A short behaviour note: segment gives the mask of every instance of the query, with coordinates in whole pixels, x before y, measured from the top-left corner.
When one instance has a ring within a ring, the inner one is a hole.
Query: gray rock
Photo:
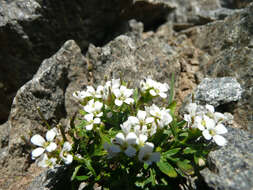
[[[39,107],[46,120],[51,124],[55,124],[62,118],[67,118],[67,110],[71,109],[72,113],[70,114],[74,114],[74,110],[70,108],[70,105],[77,110],[79,108],[73,103],[68,103],[69,109],[65,109],[65,102],[71,102],[68,92],[78,86],[82,83],[87,83],[86,75],[87,71],[86,69],[87,65],[83,56],[81,50],[73,40],[71,40],[66,42],[60,50],[52,57],[43,61],[38,71],[34,76],[33,79],[26,83],[17,93],[13,102],[8,122],[0,127],[3,129],[0,134],[1,140],[1,148],[8,153],[5,157],[5,159],[0,168],[0,178],[7,179],[1,183],[0,188],[6,189],[18,184],[17,178],[23,175],[27,167],[29,167],[31,148],[28,143],[31,136],[36,133],[44,132],[46,127],[37,111],[37,107]],[[28,142],[24,141],[26,138]]]
[[[120,35],[102,48],[91,45],[86,53],[86,57],[92,69],[90,70],[91,78],[95,84],[99,84],[107,78],[119,78],[121,74],[125,81],[131,81],[131,86],[138,86],[139,82],[145,78],[150,77],[161,82],[169,83],[173,72],[175,75],[177,80],[180,69],[180,64],[176,60],[178,55],[175,49],[174,53],[168,46],[167,41],[171,36],[169,32],[165,36],[161,37],[152,32],[145,36],[137,32],[132,32],[125,35]],[[141,23],[134,25],[132,21],[131,25],[138,28],[132,29],[138,31],[143,31]]]
[[[224,136],[228,140],[228,144],[224,147],[223,147],[218,150],[214,151],[209,154],[209,168],[204,169],[200,172],[208,186],[216,190],[253,190],[253,151],[252,147],[253,141],[253,136],[249,133],[240,129],[228,128],[228,133]]]
[[[242,98],[241,97],[243,90],[241,87],[241,85],[237,82],[235,78],[229,77],[224,77],[222,78],[205,78],[198,86],[194,93],[194,99],[196,103],[203,104],[210,104],[216,107],[220,106],[221,105],[233,102],[238,101]]]
[[[253,131],[252,125],[253,119],[252,115],[253,105],[253,98],[252,94],[253,84],[253,55],[252,42],[253,34],[251,29],[253,26],[253,2],[248,7],[227,17],[224,21],[214,22],[207,25],[192,29],[188,33],[196,46],[209,54],[210,58],[208,62],[200,62],[200,70],[204,77],[214,78],[217,77],[235,77],[242,87],[244,89],[241,100],[236,104],[234,112],[235,120],[244,128]]]
[[[64,189],[67,189],[69,184],[66,183],[69,176],[67,174],[67,167],[65,166],[58,166],[53,169],[48,169],[43,172],[33,180],[33,181],[29,186],[27,189],[28,190],[45,190],[60,189],[64,187]],[[69,189],[71,188],[70,186]]]
[[[161,23],[160,20],[164,21],[173,8],[169,4],[164,1],[149,1],[145,0],[136,2],[133,0],[102,0],[74,1],[49,0],[46,2],[39,0],[26,0],[10,1],[0,0],[0,44],[1,48],[0,57],[0,97],[2,101],[0,103],[0,123],[4,123],[8,118],[10,107],[17,90],[25,83],[31,79],[38,69],[42,61],[55,53],[62,45],[66,41],[73,38],[85,53],[90,43],[98,45],[106,44],[116,36],[127,31],[127,21],[132,18],[142,21],[148,28],[152,27],[156,22]]]

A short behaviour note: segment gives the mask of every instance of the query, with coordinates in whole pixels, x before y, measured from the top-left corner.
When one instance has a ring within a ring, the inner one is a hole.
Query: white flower
[[[120,79],[112,79],[111,81],[107,81],[105,85],[105,89],[107,89],[111,88],[111,90],[115,89],[120,87]]]
[[[144,146],[144,145],[148,138],[146,135],[140,134],[137,140],[137,144],[140,146]]]
[[[91,99],[85,107],[84,105],[84,109],[86,112],[94,114],[94,116],[99,117],[101,117],[103,114],[103,112],[101,112],[102,106],[103,108],[103,103],[102,103],[98,101],[95,102],[93,98],[92,101]]]
[[[184,114],[184,119],[187,123],[188,127],[190,127],[194,122],[195,118],[197,115],[197,104],[195,103],[189,103],[191,104],[187,105],[186,110],[187,110],[189,114]]]
[[[65,142],[63,146],[62,151],[60,153],[60,157],[63,161],[64,163],[68,165],[68,164],[72,163],[73,160],[73,156],[72,155],[68,153],[72,148],[71,144],[69,142]]]
[[[93,89],[95,88],[91,86],[87,86],[87,87],[86,94],[87,92],[87,97],[102,98],[104,87],[100,85],[97,87],[97,90]]]
[[[122,133],[118,133],[115,137],[114,141],[113,142],[114,145],[118,145],[120,148],[127,156],[132,157],[136,154],[137,151],[136,150],[133,146],[137,144],[137,142],[138,138],[136,134],[132,132],[130,132],[130,133],[126,135],[126,138],[125,135]]]
[[[215,121],[207,116],[205,115],[201,115],[203,116],[197,116],[194,118],[194,122],[192,126],[193,128],[197,128],[202,131],[206,129],[207,127],[208,126],[213,123],[214,123],[215,126]]]
[[[72,94],[76,99],[81,100],[85,99],[84,98],[88,97],[88,93],[85,91],[76,91]]]
[[[223,124],[220,124],[216,125],[215,121],[211,119],[206,123],[206,128],[202,133],[205,139],[209,140],[213,139],[216,144],[220,146],[222,146],[226,145],[227,141],[226,140],[221,134],[223,134],[227,133],[227,130]]]
[[[147,125],[151,124],[154,120],[154,118],[153,117],[149,117],[147,116],[147,112],[145,111],[139,110],[137,114],[137,117],[131,116],[128,117],[129,123],[130,121],[133,126],[134,124],[134,130],[137,135],[138,135],[142,134],[147,135],[148,131],[148,129]]]
[[[94,116],[91,112],[91,114],[86,114],[84,117],[87,122],[87,125],[85,126],[86,128],[86,130],[92,130],[94,125],[97,124],[101,123],[101,119],[99,118],[94,118]]]
[[[51,152],[55,150],[56,150],[57,146],[54,142],[52,142],[57,134],[56,131],[58,131],[54,128],[50,130],[46,133],[46,140],[40,135],[38,134],[34,135],[31,139],[31,141],[34,145],[39,146],[39,147],[33,150],[32,153],[32,159],[35,159],[44,153],[45,149],[47,152]]]
[[[133,89],[128,89],[124,86],[120,86],[120,88],[114,89],[112,91],[116,98],[115,100],[115,104],[118,106],[121,106],[123,103],[130,104],[134,102],[134,99],[130,98],[130,97],[133,93]]]
[[[128,119],[128,120],[124,122],[124,123],[120,125],[122,130],[124,133],[125,134],[131,133],[130,132],[132,128],[132,124],[133,125],[131,121]]]
[[[50,160],[46,154],[43,154],[38,161],[38,163],[37,163],[39,167],[43,167],[46,168],[48,167],[53,169],[56,163],[57,159],[55,158],[50,158]]]
[[[151,79],[146,79],[144,83],[144,81],[141,81],[140,86],[141,86],[141,90],[144,91],[149,91],[149,93],[153,96],[159,96],[163,98],[166,98],[167,96],[166,92],[169,90],[169,86],[165,83],[163,84],[159,82],[155,81]]]
[[[154,146],[154,144],[152,143],[147,142],[142,148],[141,146],[141,148],[138,155],[138,159],[142,162],[147,163],[149,165],[153,164],[151,163],[154,162],[158,162],[160,159],[160,153],[156,152],[153,152]]]
[[[157,106],[153,104],[151,107],[146,107],[146,109],[149,113],[149,114],[155,118],[156,122],[157,123],[159,128],[163,128],[165,126],[169,125],[169,123],[173,120],[171,115],[170,114],[170,110],[168,109],[164,109],[166,108],[161,109]]]

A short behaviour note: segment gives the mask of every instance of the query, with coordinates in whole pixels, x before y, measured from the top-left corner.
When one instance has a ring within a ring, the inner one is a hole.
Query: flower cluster
[[[73,157],[70,152],[72,147],[70,143],[66,141],[65,143],[64,141],[63,147],[58,151],[57,151],[58,147],[56,143],[54,141],[57,135],[58,137],[59,135],[59,131],[55,128],[54,128],[47,131],[46,136],[46,141],[41,135],[37,134],[33,136],[32,135],[31,142],[32,144],[38,146],[38,148],[34,149],[32,152],[32,158],[33,160],[37,159],[37,162],[38,166],[42,167],[46,167],[53,168],[61,159],[65,164],[69,164],[73,162]],[[59,151],[61,151],[59,155],[60,156],[56,156]],[[57,157],[61,158],[58,161]]]
[[[118,153],[123,152],[129,157],[137,156],[137,152],[140,161],[150,164],[159,161],[160,157],[160,153],[153,152],[154,146],[153,142],[146,142],[148,138],[155,134],[157,130],[169,125],[172,120],[169,109],[164,108],[160,108],[154,104],[149,107],[145,107],[145,110],[138,109],[135,115],[130,115],[125,122],[119,124],[122,132],[118,132],[116,136],[111,140],[111,144],[105,142],[104,147],[107,151],[109,155],[108,157],[111,158],[118,155]],[[134,100],[132,97],[135,89],[130,89],[118,79],[112,79],[111,81],[107,81],[104,86],[98,86],[96,89],[89,85],[86,90],[74,92],[73,96],[83,102],[88,102],[83,108],[86,113],[84,116],[86,123],[85,130],[92,130],[94,126],[98,126],[102,124],[101,117],[105,116],[107,112],[106,117],[110,118],[117,113],[124,111],[128,111],[123,109],[124,105],[129,106],[134,104]],[[140,89],[142,94],[149,94],[153,97],[160,96],[162,99],[167,97],[166,93],[169,89],[168,85],[157,82],[151,79],[147,79],[140,82]]]
[[[215,108],[211,105],[199,106],[195,103],[190,103],[187,108],[188,114],[184,114],[184,120],[188,122],[188,127],[192,128],[196,128],[200,130],[201,131],[203,136],[206,140],[210,140],[212,139],[217,145],[222,146],[226,145],[227,142],[226,139],[221,135],[227,133],[227,130],[224,124],[230,120],[232,119],[223,114],[219,112],[215,112]]]
[[[37,134],[31,138],[31,142],[38,147],[32,151],[32,159],[36,159],[39,166],[52,168],[57,164],[72,164],[73,174],[71,179],[84,180],[88,183],[98,182],[103,183],[118,184],[118,178],[114,176],[125,177],[131,175],[129,184],[134,190],[136,186],[141,187],[148,186],[152,188],[159,184],[168,185],[168,178],[186,174],[190,175],[196,171],[194,167],[201,167],[204,165],[206,156],[210,151],[210,142],[214,142],[220,146],[226,145],[227,141],[222,135],[228,132],[225,126],[231,122],[233,118],[228,114],[223,114],[215,111],[214,107],[210,105],[201,106],[194,103],[189,104],[186,108],[187,114],[184,114],[183,118],[177,114],[176,103],[173,99],[173,78],[171,88],[166,84],[148,78],[141,81],[138,87],[134,89],[130,89],[131,84],[125,82],[120,79],[113,79],[97,87],[89,86],[84,90],[74,92],[73,97],[80,103],[81,109],[79,114],[74,114],[74,118],[70,122],[70,126],[65,130],[53,128],[48,131],[45,138]],[[156,98],[163,101],[158,104]],[[169,94],[168,104],[165,99]],[[64,130],[67,134],[62,134]]]

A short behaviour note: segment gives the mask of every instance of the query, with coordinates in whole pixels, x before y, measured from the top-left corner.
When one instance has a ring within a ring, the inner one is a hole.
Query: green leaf
[[[169,105],[168,108],[169,108],[171,113],[174,114],[176,110],[177,102],[176,101],[172,101]]]
[[[145,162],[143,166],[146,171],[149,166],[147,163],[146,163]]]
[[[186,160],[176,162],[177,166],[184,172],[190,175],[194,173],[194,170],[192,165],[191,165],[189,160],[185,159]]]
[[[192,147],[186,147],[183,151],[184,154],[192,154],[196,152],[196,150],[191,148]]]
[[[188,137],[189,135],[189,133],[188,132],[184,132],[182,133],[178,136],[184,137]]]
[[[175,178],[176,176],[177,178],[177,173],[172,165],[169,164],[169,163],[162,160],[161,161],[156,163],[156,164],[160,170],[162,172],[168,176],[171,177]]]
[[[76,176],[75,178],[79,181],[84,181],[90,178],[90,176],[84,176],[86,175],[82,176]]]
[[[152,186],[155,186],[156,184],[155,176],[155,172],[154,169],[150,169],[150,175]]]
[[[134,90],[133,97],[135,104],[137,103],[139,97],[138,88],[137,88]]]
[[[77,173],[81,167],[83,165],[80,165],[76,166],[73,173],[71,177],[71,181],[73,181],[75,178]]]
[[[91,160],[86,158],[84,161],[85,161],[85,164],[87,168],[91,171],[94,176],[96,176],[96,173],[91,164]]]
[[[183,120],[177,123],[178,128],[179,127],[182,128],[184,126],[186,125],[184,124],[188,123],[184,120]]]
[[[176,148],[169,150],[163,153],[163,156],[167,158],[178,153],[181,149],[182,148]]]

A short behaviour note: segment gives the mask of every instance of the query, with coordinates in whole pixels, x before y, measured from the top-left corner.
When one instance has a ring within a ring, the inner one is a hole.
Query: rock
[[[212,151],[209,155],[209,163],[210,167],[205,169],[200,172],[209,187],[215,190],[221,190],[219,189],[226,190],[252,190],[253,184],[253,151],[252,147],[253,141],[253,136],[248,132],[238,129],[228,128],[228,133],[224,136],[228,141],[227,145],[215,151]]]
[[[0,167],[0,174],[3,179],[8,178],[0,186],[0,187],[5,189],[15,187],[19,181],[20,178],[29,166],[31,164],[30,157],[31,148],[29,144],[29,140],[32,135],[39,132],[45,131],[45,126],[35,107],[39,107],[46,120],[51,124],[55,124],[62,118],[67,118],[67,113],[65,107],[65,103],[70,101],[67,91],[75,86],[80,86],[80,83],[87,83],[86,74],[86,63],[80,49],[74,41],[72,40],[66,42],[58,52],[50,58],[43,61],[38,71],[34,76],[33,79],[26,83],[17,93],[14,99],[8,122],[0,127],[5,130],[1,130],[1,133],[8,137],[7,146],[4,137],[1,141],[1,147],[8,153],[5,157],[3,165],[5,167]],[[79,108],[72,103],[72,107]],[[26,138],[28,142],[24,141]],[[20,186],[15,188],[20,188]]]
[[[81,2],[77,1],[72,2],[57,0],[50,0],[46,2],[39,0],[28,0],[10,1],[0,0],[0,44],[1,48],[0,57],[0,96],[1,100],[0,107],[0,123],[4,123],[7,119],[9,114],[11,104],[17,90],[25,83],[30,80],[35,73],[44,59],[49,57],[57,51],[66,40],[74,39],[85,53],[90,43],[100,46],[108,42],[118,35],[127,32],[126,24],[129,19],[134,18],[143,22],[148,28],[152,27],[155,23],[160,23],[166,21],[167,14],[173,10],[169,3],[162,1],[150,1],[144,0],[140,1],[128,0],[121,0],[117,1],[111,0],[90,0]]]
[[[46,170],[43,172],[33,180],[33,181],[29,186],[27,189],[28,190],[44,190],[59,189],[63,189],[61,188],[67,189],[71,189],[70,185],[68,188],[69,183],[68,185],[66,182],[67,182],[66,178],[68,178],[67,167],[63,166],[58,166],[53,169],[50,169]]]
[[[176,61],[177,55],[178,57],[176,50],[172,51],[171,47],[168,48],[168,41],[170,37],[169,33],[165,36],[158,36],[152,32],[146,33],[146,35],[141,35],[141,33],[135,32],[131,32],[126,35],[120,35],[102,48],[90,45],[86,54],[87,60],[91,66],[90,75],[93,82],[98,85],[107,77],[108,79],[113,78],[119,78],[121,74],[125,81],[131,81],[131,86],[137,86],[142,79],[150,77],[161,82],[165,82],[169,83],[172,73],[175,73],[176,79],[180,71],[180,64]],[[142,31],[142,25],[133,22],[129,25],[134,26],[133,30]]]
[[[252,2],[251,0],[220,0],[221,6],[224,7],[232,9],[237,9],[246,7],[246,6]]]
[[[252,88],[253,84],[253,75],[252,77],[253,69],[253,56],[252,42],[253,34],[251,29],[253,26],[253,2],[248,7],[227,17],[224,21],[215,22],[196,28],[189,30],[187,35],[192,39],[196,47],[201,49],[209,54],[210,58],[208,62],[200,63],[200,70],[204,77],[209,77],[213,78],[218,77],[235,77],[244,90],[241,100],[236,104],[234,112],[235,120],[244,128],[253,131],[253,120],[252,116],[253,104]]]
[[[236,80],[235,78],[229,77],[225,77],[221,78],[205,78],[198,86],[194,93],[193,91],[194,97],[194,101],[199,104],[210,104],[214,106],[214,107],[218,107],[219,105],[223,105],[229,103],[235,102],[240,100],[243,90],[240,85]]]

